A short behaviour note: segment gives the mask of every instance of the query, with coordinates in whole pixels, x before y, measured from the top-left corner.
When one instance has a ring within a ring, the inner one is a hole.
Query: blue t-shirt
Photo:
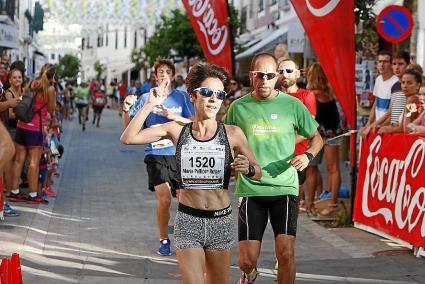
[[[156,87],[156,83],[152,84],[148,81],[147,81],[143,83],[141,87],[141,90],[143,94],[146,93],[148,93],[152,87],[153,88]]]
[[[188,94],[185,92],[177,90],[173,90],[166,99],[162,105],[169,111],[179,115],[186,118],[193,117],[194,115],[194,107],[189,98]],[[164,139],[157,142],[147,145],[145,149],[145,155],[175,155],[175,148],[170,140]],[[172,121],[167,118],[156,113],[158,112],[156,108],[147,116],[144,126],[147,128],[158,126],[165,123]],[[143,94],[129,110],[129,115],[132,119],[143,106],[147,102],[150,93]]]

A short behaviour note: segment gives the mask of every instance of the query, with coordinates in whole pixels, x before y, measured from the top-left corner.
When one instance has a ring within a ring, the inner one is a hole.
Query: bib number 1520
[[[214,157],[195,157],[197,158],[191,157],[189,160],[190,164],[191,162],[191,167],[195,167],[200,168],[198,167],[208,168],[206,167],[214,168],[216,162],[215,161]]]

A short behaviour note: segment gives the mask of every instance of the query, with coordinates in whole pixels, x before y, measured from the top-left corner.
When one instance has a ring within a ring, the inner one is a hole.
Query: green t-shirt
[[[77,87],[75,91],[76,95],[75,101],[79,104],[88,104],[89,102],[89,91],[90,91],[89,87],[82,88],[80,85],[79,87]]]
[[[297,133],[305,137],[312,137],[313,133],[317,130],[318,125],[305,106],[298,99],[280,92],[278,96],[271,100],[257,100],[253,98],[251,93],[233,102],[228,110],[225,123],[239,126],[245,134],[248,140],[250,146],[262,170],[262,177],[260,181],[255,181],[245,177],[244,175],[239,175],[236,185],[236,195],[245,197],[256,196],[298,195],[298,178],[296,169],[287,162],[294,157],[295,142]]]

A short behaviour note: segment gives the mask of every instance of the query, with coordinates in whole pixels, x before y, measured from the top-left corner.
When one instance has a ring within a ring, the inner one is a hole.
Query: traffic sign
[[[377,19],[377,30],[381,37],[388,41],[393,42],[400,42],[408,38],[412,32],[413,24],[413,20],[410,11],[404,7],[395,5],[392,5],[385,8],[379,15]]]

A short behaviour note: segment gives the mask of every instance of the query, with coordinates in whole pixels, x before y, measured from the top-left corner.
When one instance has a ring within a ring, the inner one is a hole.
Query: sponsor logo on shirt
[[[165,107],[166,110],[167,108],[167,111],[174,113],[178,113],[176,114],[182,113],[182,107],[180,106],[178,107],[173,107],[169,108]],[[156,107],[155,107],[153,111],[154,114],[155,112],[155,114],[160,112],[160,109]]]
[[[276,126],[272,125],[265,125],[253,124],[252,126],[252,130],[254,135],[259,134],[270,133],[274,133],[278,132],[278,128]]]

